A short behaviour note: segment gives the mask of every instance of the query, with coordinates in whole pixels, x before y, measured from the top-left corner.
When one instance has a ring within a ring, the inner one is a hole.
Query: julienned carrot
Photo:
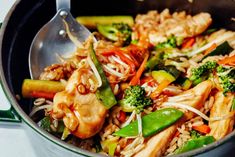
[[[34,90],[31,94],[32,97],[35,98],[43,98],[52,100],[54,97],[55,93],[50,93],[35,91]]]
[[[213,51],[217,46],[216,43],[213,43],[204,53],[204,55],[206,55]]]
[[[235,55],[228,57],[226,57],[223,59],[219,61],[218,60],[218,64],[227,65],[235,65]]]
[[[210,127],[207,125],[203,124],[203,125],[196,126],[192,126],[193,129],[201,133],[206,134],[210,133]]]
[[[134,72],[135,68],[135,65],[131,59],[126,56],[125,56],[123,52],[119,50],[112,50],[114,51],[110,51],[104,52],[101,54],[107,56],[115,54],[120,57],[120,59],[126,63],[131,67],[131,71]]]
[[[152,92],[150,96],[151,98],[155,98],[162,93],[162,92],[171,82],[168,80],[166,79],[162,81],[156,89]]]
[[[140,78],[145,69],[145,66],[149,56],[149,55],[148,53],[145,57],[138,70],[136,73],[136,74],[131,80],[129,84],[129,85],[133,85],[132,86],[136,85],[140,82]]]
[[[182,48],[189,48],[195,43],[195,39],[193,36],[192,38],[190,38],[187,40],[185,40],[187,41],[182,44]]]

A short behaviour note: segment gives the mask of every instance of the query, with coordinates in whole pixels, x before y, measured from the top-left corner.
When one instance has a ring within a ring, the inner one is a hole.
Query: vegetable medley
[[[22,97],[34,99],[34,104],[30,116],[45,130],[67,142],[94,152],[112,156],[133,156],[138,157],[147,156],[151,157],[178,154],[202,147],[221,139],[234,130],[235,89],[235,32],[211,27],[212,20],[209,13],[201,13],[194,15],[188,15],[185,11],[171,13],[167,8],[161,12],[151,11],[145,14],[139,14],[134,19],[130,16],[116,16],[78,17],[77,20],[92,30],[97,42],[93,43],[93,36],[79,46],[72,56],[68,58],[61,56],[61,62],[46,67],[37,80],[25,79],[22,86]]]

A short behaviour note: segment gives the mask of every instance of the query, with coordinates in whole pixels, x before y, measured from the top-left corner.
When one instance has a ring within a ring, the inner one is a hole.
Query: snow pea
[[[164,108],[151,113],[142,117],[142,122],[143,136],[146,137],[150,136],[159,132],[174,123],[183,116],[183,112],[173,108]],[[114,133],[114,135],[122,137],[138,136],[138,124],[136,120],[125,127]]]
[[[212,136],[201,136],[201,137],[194,139],[190,140],[181,147],[175,151],[175,154],[179,154],[182,153],[198,148],[203,147],[203,146],[211,143],[215,141],[214,137]]]
[[[93,47],[92,43],[91,46],[89,48],[89,52],[91,59],[93,62],[101,78],[102,82],[101,88],[100,86],[96,92],[96,94],[97,98],[101,100],[106,108],[108,109],[117,104],[116,98],[115,97],[110,86],[108,81],[102,68],[101,64],[98,60],[96,56],[95,52],[93,48]]]

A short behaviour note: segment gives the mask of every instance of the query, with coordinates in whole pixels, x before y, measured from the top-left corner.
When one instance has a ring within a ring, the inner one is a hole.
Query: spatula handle
[[[66,9],[70,10],[70,8],[71,0],[56,0],[56,4],[57,10],[58,11],[61,9]]]

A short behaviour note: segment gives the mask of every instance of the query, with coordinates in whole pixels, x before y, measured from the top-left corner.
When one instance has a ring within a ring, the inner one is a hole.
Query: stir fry
[[[111,156],[136,157],[149,156],[147,157],[165,156],[187,152],[207,145],[223,138],[234,130],[235,102],[235,32],[223,29],[213,28],[210,13],[201,13],[194,15],[188,15],[185,11],[171,13],[167,8],[161,12],[151,11],[145,14],[138,14],[134,20],[132,16],[102,17],[78,17],[77,20],[94,30],[93,34],[97,41],[93,43],[93,36],[80,45],[70,58],[61,56],[59,63],[46,67],[37,80],[25,79],[22,86],[22,97],[34,99],[34,104],[30,116],[44,129],[62,140],[93,152]]]

